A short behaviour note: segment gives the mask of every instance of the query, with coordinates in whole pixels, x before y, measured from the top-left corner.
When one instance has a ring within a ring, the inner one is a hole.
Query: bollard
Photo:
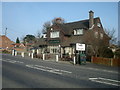
[[[23,53],[22,51],[21,56],[24,57],[24,52]]]
[[[15,51],[15,56],[17,56],[17,51]]]
[[[76,64],[75,57],[74,55],[74,66]]]
[[[27,55],[30,56],[30,53]]]
[[[43,54],[43,60],[45,60],[45,54]]]
[[[56,55],[56,62],[58,62],[59,57],[60,56]]]
[[[33,53],[31,53],[31,57],[33,60]]]
[[[39,54],[39,50],[37,48],[37,56]]]
[[[12,50],[12,56],[14,56],[14,50]]]

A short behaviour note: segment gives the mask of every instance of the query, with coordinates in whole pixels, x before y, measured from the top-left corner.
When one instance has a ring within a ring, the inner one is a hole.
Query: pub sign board
[[[76,44],[76,50],[79,51],[85,51],[85,44],[77,43]]]

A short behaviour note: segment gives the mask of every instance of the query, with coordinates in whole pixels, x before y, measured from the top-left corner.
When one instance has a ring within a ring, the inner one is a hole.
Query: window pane
[[[50,35],[51,38],[55,38],[59,37],[59,32],[51,32]]]
[[[80,30],[77,30],[77,34],[83,34],[83,30],[82,29],[78,29]]]
[[[77,29],[76,31],[76,35],[82,35],[83,33],[83,29]]]

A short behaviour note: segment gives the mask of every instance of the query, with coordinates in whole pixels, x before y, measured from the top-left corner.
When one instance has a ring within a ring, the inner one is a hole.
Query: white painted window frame
[[[60,34],[60,32],[58,31],[53,31],[55,32],[50,32],[50,38],[59,38]],[[57,33],[57,35],[54,34]]]
[[[77,29],[75,30],[74,31],[74,35],[83,35],[83,29]],[[81,33],[78,33],[79,32]]]

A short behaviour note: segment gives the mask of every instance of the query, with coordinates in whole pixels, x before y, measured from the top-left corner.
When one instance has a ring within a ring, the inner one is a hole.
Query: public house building
[[[86,55],[92,55],[97,54],[97,50],[101,45],[105,46],[109,46],[109,42],[110,38],[108,36],[105,32],[102,25],[101,21],[99,17],[94,18],[94,13],[95,12],[91,11],[89,13],[89,19],[73,22],[67,23],[63,23],[61,18],[56,18],[56,23],[54,23],[48,28],[47,32],[44,33],[42,38],[40,38],[38,42],[36,44],[37,50],[37,54],[47,53],[52,54],[59,54],[61,58],[65,55],[69,55],[67,56],[72,57],[77,52],[76,49],[76,43],[85,44],[85,51]]]

